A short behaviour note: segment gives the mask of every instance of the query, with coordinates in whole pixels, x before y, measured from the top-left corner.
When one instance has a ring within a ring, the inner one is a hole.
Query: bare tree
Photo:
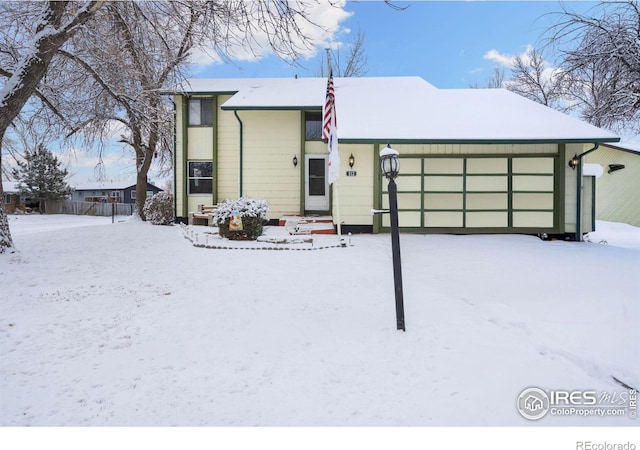
[[[354,36],[346,43],[344,47],[340,46],[335,51],[331,51],[333,61],[336,65],[332,68],[335,76],[342,77],[360,77],[365,76],[368,70],[367,65],[367,57],[365,45],[365,33],[359,29]],[[319,76],[324,77],[326,68],[324,61],[321,64]],[[343,47],[347,54],[343,60],[341,51]]]
[[[525,54],[515,58],[511,69],[512,73],[512,77],[505,85],[507,89],[524,97],[555,109],[562,110],[566,110],[565,96],[562,73],[560,70],[548,67],[542,54],[533,47],[530,47]]]
[[[295,57],[311,44],[303,33],[303,22],[310,23],[306,15],[305,4],[289,2],[277,3],[246,1],[233,2],[223,1],[206,2],[185,1],[180,2],[111,2],[100,12],[96,25],[76,37],[74,50],[62,53],[74,66],[77,74],[88,74],[94,83],[78,83],[85,91],[81,97],[89,99],[86,118],[79,121],[72,134],[80,132],[91,140],[102,135],[112,122],[117,122],[125,128],[120,141],[133,148],[135,154],[137,178],[136,197],[137,213],[144,219],[144,203],[146,199],[147,175],[154,158],[171,162],[173,110],[162,92],[176,85],[184,76],[182,72],[193,49],[206,44],[208,51],[228,59],[234,50],[240,48],[258,53],[265,43],[279,56]]]
[[[561,56],[561,65],[571,85],[570,89],[579,101],[584,118],[598,125],[612,128],[616,126],[629,126],[636,131],[640,129],[640,56],[640,9],[636,0],[629,0],[621,2],[602,2],[592,8],[585,14],[574,12],[565,6],[556,25],[549,30],[546,36],[548,43],[559,49]]]
[[[6,132],[29,100],[37,91],[38,86],[45,75],[54,56],[64,44],[102,5],[103,1],[72,2],[50,1],[40,3],[36,2],[26,5],[31,11],[35,10],[37,14],[31,16],[34,20],[30,22],[25,21],[25,3],[19,4],[1,2],[0,14],[4,17],[11,17],[9,25],[3,32],[3,37],[8,36],[12,37],[7,46],[5,39],[0,46],[0,55],[2,61],[4,85],[0,90],[0,165],[1,167],[2,144]],[[0,254],[8,249],[14,247],[4,206],[0,204]],[[29,45],[12,45],[26,35],[28,36]],[[4,194],[0,183],[0,197]],[[21,27],[18,21],[22,21]]]
[[[468,86],[473,89],[490,88],[488,89],[504,88],[505,78],[505,69],[496,65],[493,68],[493,72],[491,76],[484,81],[486,82],[482,85],[475,83]]]

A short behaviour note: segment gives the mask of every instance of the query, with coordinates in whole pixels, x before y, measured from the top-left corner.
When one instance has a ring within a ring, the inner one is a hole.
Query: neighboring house
[[[370,210],[388,208],[387,183],[381,175],[379,153],[387,144],[400,152],[400,173],[397,180],[400,227],[405,231],[445,233],[515,233],[565,235],[580,239],[592,224],[577,217],[590,217],[592,204],[577,188],[578,172],[569,162],[597,145],[620,140],[613,134],[502,89],[438,89],[419,77],[386,77],[378,78],[336,78],[335,85],[338,134],[341,162],[338,200],[327,183],[327,144],[321,141],[322,110],[328,81],[324,78],[258,79],[191,79],[173,92],[176,111],[175,159],[176,217],[183,220],[200,206],[242,196],[262,198],[269,202],[269,220],[288,215],[333,214],[338,203],[344,231],[378,232],[389,228],[389,215],[372,215]]]
[[[22,209],[24,210],[29,200],[25,195],[21,194],[18,186],[19,182],[3,181],[2,183],[3,193],[2,203],[4,204],[5,210],[8,214],[12,214],[18,209]]]
[[[97,182],[80,185],[74,188],[71,199],[73,201],[95,202],[116,203],[124,203],[131,204],[135,203],[136,187],[135,182]],[[147,187],[147,198],[163,190],[148,182]]]
[[[601,145],[597,150],[589,154],[586,158],[588,162],[598,164],[603,167],[603,175],[596,180],[596,218],[601,220],[625,223],[636,226],[640,226],[640,144],[621,143]]]

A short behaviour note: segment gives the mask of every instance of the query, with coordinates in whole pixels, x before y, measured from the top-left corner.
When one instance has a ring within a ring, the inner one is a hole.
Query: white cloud
[[[353,14],[344,10],[346,0],[331,1],[321,1],[304,3],[307,20],[300,18],[296,20],[302,35],[308,40],[307,44],[300,39],[293,43],[302,58],[309,59],[315,56],[319,50],[329,46],[333,48],[339,45],[336,41],[336,36],[342,33],[348,34],[350,30],[341,28],[341,23]],[[253,38],[252,45],[234,45],[229,48],[230,58],[235,61],[256,61],[274,53],[269,43],[268,36],[264,33],[257,33]],[[216,63],[221,63],[222,59],[212,50],[205,48],[199,48],[192,51],[191,62],[199,68],[203,68]],[[280,55],[286,58],[290,55]]]
[[[515,56],[511,55],[503,54],[498,51],[494,49],[490,49],[482,58],[492,61],[500,66],[507,67],[512,67],[515,61]]]

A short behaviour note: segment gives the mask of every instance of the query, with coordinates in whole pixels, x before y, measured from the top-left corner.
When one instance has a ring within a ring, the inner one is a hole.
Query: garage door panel
[[[471,158],[467,160],[466,172],[469,174],[508,174],[508,160],[505,158],[479,158],[473,159]]]
[[[508,176],[468,176],[466,182],[466,187],[467,191],[508,191]]]
[[[508,214],[506,211],[502,212],[488,212],[485,211],[481,212],[466,212],[466,227],[474,228],[475,227],[477,228],[508,227]]]
[[[461,212],[436,211],[432,212],[425,212],[424,217],[425,227],[429,227],[436,228],[434,227],[447,228],[458,228],[463,227],[463,213]]]
[[[467,194],[466,199],[466,207],[468,210],[489,209],[508,209],[508,193],[498,194],[474,193],[476,194]]]
[[[553,219],[554,215],[553,212],[527,211],[521,212],[513,212],[513,227],[533,227],[548,228],[553,227]]]
[[[424,180],[425,188],[426,192],[445,192],[447,191],[462,192],[464,187],[464,180],[462,176],[426,176]]]
[[[457,194],[451,193],[430,193],[424,195],[424,205],[426,210],[441,209],[463,209],[464,203],[464,195],[461,193]]]
[[[554,205],[554,197],[553,193],[513,193],[513,209],[553,209]]]

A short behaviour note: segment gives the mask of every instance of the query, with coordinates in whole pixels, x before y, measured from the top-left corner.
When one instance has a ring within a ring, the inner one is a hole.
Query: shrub
[[[173,201],[173,195],[167,192],[160,192],[147,199],[143,208],[144,213],[147,220],[148,221],[155,225],[167,225],[172,224],[174,220]]]
[[[263,222],[267,216],[268,206],[265,200],[242,197],[241,199],[229,200],[219,204],[217,210],[214,212],[213,219],[214,224],[218,226],[220,235],[231,240],[255,240],[263,233]],[[241,216],[242,224],[242,229],[232,229],[231,222],[233,216]]]

